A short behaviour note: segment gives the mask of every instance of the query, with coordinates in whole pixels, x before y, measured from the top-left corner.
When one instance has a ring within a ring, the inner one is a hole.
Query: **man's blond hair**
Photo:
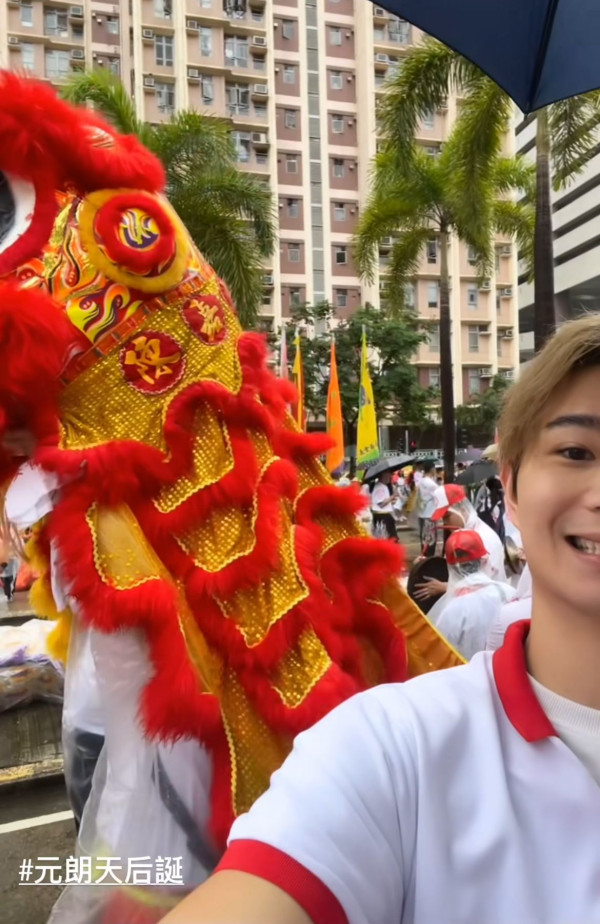
[[[516,474],[527,449],[539,434],[546,409],[557,393],[578,370],[593,365],[600,365],[600,315],[590,315],[563,325],[539,354],[523,370],[518,380],[510,389],[504,404],[498,427],[500,464],[509,466]]]

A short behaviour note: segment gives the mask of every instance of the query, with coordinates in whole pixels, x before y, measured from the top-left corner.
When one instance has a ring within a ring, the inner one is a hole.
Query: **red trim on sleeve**
[[[525,642],[530,628],[530,620],[523,620],[508,626],[503,646],[495,651],[493,657],[493,672],[499,697],[509,720],[522,737],[529,742],[535,742],[550,736],[556,736],[556,732],[537,699],[528,678],[525,650]]]
[[[280,888],[299,904],[315,924],[348,924],[348,919],[340,903],[333,893],[309,870],[280,850],[259,841],[241,839],[232,842],[215,871],[232,870],[248,873],[259,877]]]

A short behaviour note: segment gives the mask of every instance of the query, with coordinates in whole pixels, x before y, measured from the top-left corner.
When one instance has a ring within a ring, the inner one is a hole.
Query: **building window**
[[[247,4],[246,0],[223,0],[223,8],[225,15],[231,18],[243,19],[246,15],[247,9]]]
[[[475,395],[480,394],[481,390],[481,380],[478,371],[473,369],[469,369],[468,374],[468,385],[469,395]]]
[[[168,35],[155,35],[155,62],[157,66],[173,66],[173,37]]]
[[[427,303],[429,308],[437,309],[439,306],[439,286],[438,282],[428,282],[428,299]]]
[[[345,221],[346,217],[346,205],[343,203],[334,203],[334,221]]]
[[[286,155],[285,168],[285,172],[288,174],[298,174],[298,157],[295,155],[290,155]]]
[[[503,349],[503,338],[501,334],[497,334],[497,356],[498,358],[502,357]]]
[[[293,263],[300,263],[300,245],[297,243],[288,243],[287,250],[288,262]]]
[[[68,36],[68,25],[67,12],[60,11],[53,9],[46,9],[44,15],[44,31],[46,35],[53,36]]]
[[[338,178],[343,178],[345,175],[345,164],[343,159],[333,158],[333,177]]]
[[[30,2],[21,2],[20,9],[20,21],[21,25],[26,26],[33,26],[33,4]]]
[[[250,108],[250,97],[249,86],[246,84],[226,84],[226,93],[229,115],[248,115]]]
[[[407,308],[411,309],[415,309],[415,285],[412,283],[407,283],[405,287],[405,304]]]
[[[169,19],[172,17],[172,4],[171,0],[154,0],[154,14],[156,18]]]
[[[287,213],[288,217],[295,219],[299,217],[300,211],[300,204],[299,199],[295,198],[287,198]]]
[[[480,334],[478,326],[468,326],[468,344],[469,352],[479,352],[480,344]]]
[[[108,67],[109,71],[116,76],[120,75],[120,58],[107,58]]]
[[[390,41],[400,44],[408,44],[410,40],[410,24],[403,20],[389,21],[388,30]]]
[[[174,84],[162,82],[156,82],[155,85],[156,98],[159,111],[166,113],[173,113],[175,108],[175,89]]]
[[[106,21],[107,25],[107,29],[110,34],[117,35],[119,34],[119,17],[109,16]]]
[[[252,56],[252,65],[254,70],[262,71],[266,71],[266,61],[263,57]]]
[[[335,265],[347,265],[348,261],[348,250],[347,246],[343,245],[338,245],[334,247]]]
[[[70,53],[67,51],[51,50],[45,50],[45,76],[51,80],[64,79],[70,74]]]
[[[434,129],[434,112],[429,110],[422,114],[422,123],[424,128],[429,129]]]
[[[344,120],[343,116],[337,115],[332,115],[331,120],[331,126],[333,134],[342,134],[344,131]]]
[[[83,39],[84,33],[84,28],[83,24],[71,23],[71,35],[73,39]]]
[[[341,28],[333,27],[329,27],[329,39],[330,45],[335,46],[342,46],[342,32]]]
[[[281,26],[281,30],[283,38],[288,40],[292,40],[295,38],[296,26],[296,21],[291,19],[282,20]]]
[[[25,70],[35,70],[35,49],[33,44],[21,42],[20,49],[20,57],[21,67]]]
[[[438,252],[437,254],[438,247],[436,239],[432,239],[427,242],[426,246],[427,260],[427,264],[433,264],[437,263]]]
[[[333,90],[343,90],[343,76],[342,72],[338,71],[330,71],[329,76],[330,88]]]
[[[262,104],[254,104],[253,109],[255,115],[261,118],[267,118],[267,109],[266,105]]]
[[[467,291],[467,297],[468,307],[472,309],[477,309],[478,305],[478,289],[476,285],[469,284]]]
[[[212,5],[212,0],[199,0],[199,5],[201,9],[211,9]]]
[[[335,303],[336,307],[344,308],[347,307],[348,299],[348,289],[335,289]]]
[[[250,133],[235,131],[231,135],[236,151],[238,163],[249,163],[251,158],[251,148]]]
[[[286,109],[284,112],[284,122],[285,128],[290,129],[296,129],[297,125],[297,110],[290,110]]]
[[[478,261],[477,256],[476,249],[469,245],[467,252],[467,260],[469,265],[474,266],[476,265]]]
[[[289,291],[290,301],[290,306],[299,306],[301,303],[301,289],[296,287],[290,287]]]
[[[441,150],[439,146],[435,145],[429,145],[425,147],[425,151],[429,157],[436,157],[440,154]]]
[[[203,75],[202,80],[202,91],[203,103],[209,105],[214,102],[214,88],[213,77],[208,75]]]
[[[433,367],[429,369],[429,387],[434,388],[440,388],[440,371],[439,367]]]
[[[199,40],[201,55],[209,58],[212,54],[213,49],[212,34],[212,29],[208,27],[202,27],[200,30]]]
[[[225,60],[227,65],[244,68],[248,67],[248,41],[245,37],[235,36],[227,36],[225,39]]]
[[[285,65],[283,68],[283,83],[290,85],[296,83],[296,67],[292,65]]]
[[[498,292],[496,294],[496,310],[499,314],[501,312],[502,308],[501,298]]]
[[[439,331],[439,326],[433,326],[429,328],[428,335],[429,352],[435,353],[439,353],[440,348]]]

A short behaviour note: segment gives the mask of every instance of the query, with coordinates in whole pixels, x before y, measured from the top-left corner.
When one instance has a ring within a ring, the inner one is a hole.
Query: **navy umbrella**
[[[600,0],[376,0],[377,4],[437,38],[476,64],[506,91],[524,113],[531,112],[558,100],[600,88],[600,55],[598,49],[600,30]]]

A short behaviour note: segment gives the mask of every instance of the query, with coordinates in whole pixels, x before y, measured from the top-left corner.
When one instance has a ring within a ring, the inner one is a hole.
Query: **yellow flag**
[[[362,335],[361,368],[359,399],[359,409],[357,433],[357,465],[369,463],[378,459],[380,454],[379,449],[377,419],[372,386],[367,359],[367,346],[365,329],[363,326]]]
[[[333,472],[340,468],[344,461],[344,445],[342,412],[334,337],[331,344],[330,375],[327,398],[327,434],[335,441],[335,445],[326,453],[326,466],[329,471]]]
[[[299,428],[305,430],[304,385],[304,375],[301,350],[301,337],[297,331],[294,343],[295,347],[295,353],[292,371],[293,379],[297,392],[297,399],[296,403],[292,409],[292,413]]]

